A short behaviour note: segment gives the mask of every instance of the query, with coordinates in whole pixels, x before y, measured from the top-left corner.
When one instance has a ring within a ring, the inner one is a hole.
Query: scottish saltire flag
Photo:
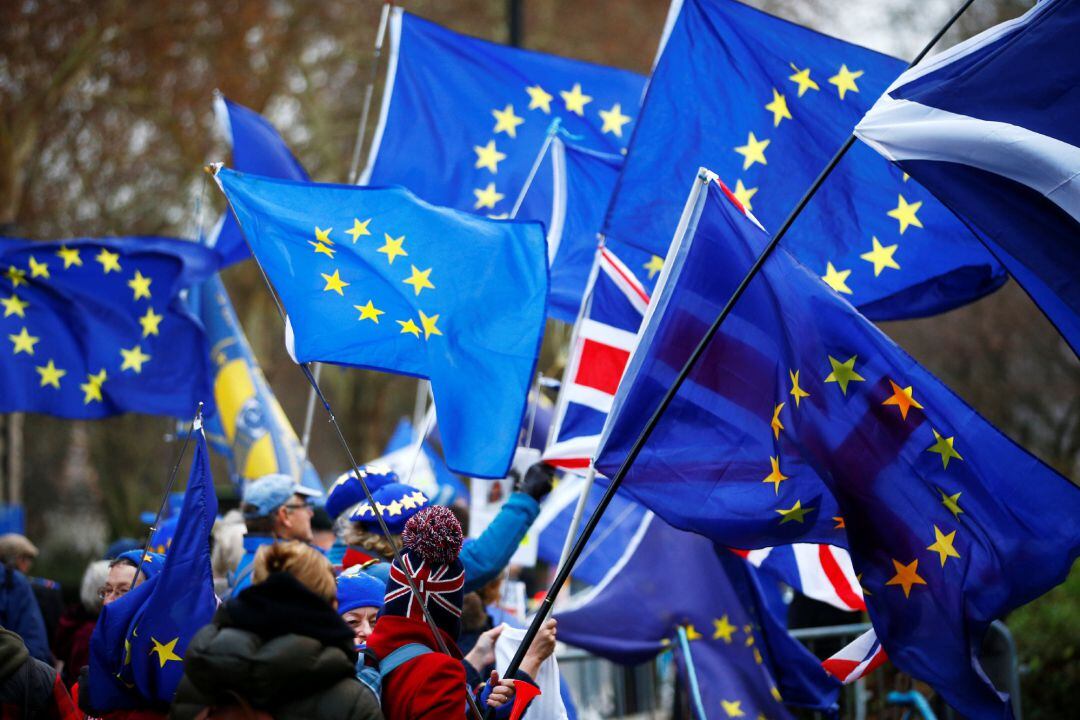
[[[178,295],[183,288],[210,275],[218,267],[216,255],[194,243],[158,237],[123,237],[42,242],[0,237],[0,412],[34,412],[75,419],[93,419],[129,412],[190,417],[200,400],[210,401],[205,337],[199,323],[187,313]]]
[[[893,160],[971,224],[992,251],[1061,332],[1076,353],[1080,355],[1080,122],[1080,63],[1075,42],[1080,25],[1080,4],[1072,0],[1050,0],[1040,3],[1019,18],[996,27],[931,58],[899,77],[855,129],[857,135],[888,159]]]
[[[452,471],[476,477],[505,477],[510,466],[542,338],[548,285],[544,234],[539,223],[494,221],[425,203],[403,188],[372,188],[290,182],[218,169],[216,176],[257,257],[288,312],[290,348],[297,362],[321,361],[424,377],[431,381],[446,461]]]
[[[835,706],[839,685],[825,674],[815,657],[789,635],[766,608],[752,569],[736,555],[717,549],[705,538],[676,530],[649,513],[618,562],[595,588],[571,598],[568,607],[556,613],[560,640],[622,664],[645,662],[662,651],[673,648],[685,683],[687,679],[687,664],[677,637],[680,626],[685,630],[707,718],[755,717],[790,718],[783,703],[827,711]]]
[[[189,302],[205,327],[213,370],[213,396],[219,412],[205,423],[211,447],[227,459],[231,480],[239,486],[268,474],[285,474],[322,493],[323,487],[311,463],[306,460],[299,439],[266,380],[247,340],[220,276],[215,275],[190,292]]]
[[[846,611],[862,611],[866,609],[863,593],[847,551],[842,548],[821,544],[793,543],[795,544],[749,550],[734,550],[764,573],[787,584],[796,591],[808,597]]]
[[[309,177],[272,124],[255,111],[229,100],[219,93],[215,93],[214,106],[216,120],[232,147],[233,167],[241,171],[271,177],[301,181],[308,181]],[[250,251],[236,220],[230,213],[226,212],[211,245],[222,258],[222,265],[227,266],[250,258]]]
[[[370,185],[401,184],[429,203],[500,217],[510,212],[543,145],[552,119],[559,118],[564,129],[579,138],[574,142],[588,149],[617,154],[627,147],[646,79],[631,72],[491,43],[455,33],[394,7],[390,24],[390,61],[380,117],[362,183]],[[533,181],[543,187],[551,186],[547,171]]]
[[[730,0],[675,0],[670,11],[671,30],[661,51],[605,225],[605,235],[664,256],[685,200],[685,184],[700,165],[707,165],[729,181],[734,193],[769,227],[777,228],[876,98],[904,68],[904,62],[815,32]],[[865,147],[855,144],[785,237],[784,243],[798,259],[874,320],[930,315],[969,302],[997,288],[1005,279],[1003,270],[968,230],[924,188]]]
[[[1038,596],[1063,580],[1080,550],[1080,490],[1004,436],[906,354],[781,246],[775,251],[705,351],[626,477],[622,489],[674,524],[732,546],[752,547],[818,540],[831,531],[833,544],[847,544],[877,636],[897,667],[934,686],[952,706],[969,717],[1004,716],[1008,707],[979,673],[977,658],[986,627],[995,619]],[[769,238],[726,188],[707,178],[694,206],[699,214],[673,246],[663,285],[654,294],[652,314],[617,396],[595,466],[609,477],[618,467],[663,393]]]

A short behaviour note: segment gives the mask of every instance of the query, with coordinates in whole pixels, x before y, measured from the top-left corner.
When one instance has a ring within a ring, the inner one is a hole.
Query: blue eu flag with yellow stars
[[[216,176],[272,286],[277,290],[289,317],[293,356],[299,362],[320,361],[423,377],[431,381],[445,457],[452,471],[478,477],[504,477],[511,462],[543,334],[548,279],[543,232],[539,223],[496,221],[427,204],[403,188],[369,188],[289,182],[218,169]]]
[[[780,244],[707,347],[627,475],[622,489],[675,525],[733,547],[762,547],[807,540],[847,546],[861,580],[872,623],[890,658],[904,671],[932,685],[953,707],[970,717],[1005,717],[1010,710],[979,673],[977,656],[989,623],[1062,582],[1080,551],[1080,490],[1002,434],[903,351]],[[672,248],[666,280],[653,296],[652,314],[620,387],[595,466],[608,477],[618,470],[643,423],[769,238],[724,186],[707,178],[699,183],[691,222]]]
[[[663,256],[673,236],[685,196],[686,181],[702,164],[716,171],[768,228],[777,228],[878,96],[905,69],[902,61],[811,31],[732,0],[684,0],[654,71],[604,229],[605,235]],[[803,263],[874,320],[918,317],[941,312],[974,300],[999,287],[1005,281],[1005,271],[967,228],[926,190],[863,144],[856,142],[784,238],[785,246]]]
[[[129,412],[189,417],[199,401],[210,402],[208,362],[204,335],[200,323],[188,314],[178,295],[183,288],[210,275],[217,268],[217,256],[195,243],[156,237],[122,237],[43,242],[0,237],[0,412],[34,412],[75,419],[93,419]]]
[[[430,203],[487,215],[504,216],[511,211],[554,119],[584,148],[618,154],[628,145],[646,79],[632,72],[501,45],[462,35],[394,8],[390,25],[391,54],[381,116],[362,182],[373,185],[401,184]],[[550,186],[550,165],[537,174],[534,184]],[[518,216],[524,219],[549,220],[545,217]]]

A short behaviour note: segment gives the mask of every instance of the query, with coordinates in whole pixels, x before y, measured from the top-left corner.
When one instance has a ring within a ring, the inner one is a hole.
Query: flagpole
[[[691,698],[693,702],[695,713],[699,720],[708,720],[708,716],[705,712],[696,672],[693,661],[687,633],[684,625],[679,625],[677,631],[680,648],[682,651],[686,667],[689,684],[689,690]]]
[[[534,180],[541,164],[560,128],[561,122],[560,118],[556,117],[549,125],[544,141],[535,159],[528,175],[516,199],[512,209],[509,215],[509,219],[515,219]]]
[[[760,270],[794,222],[855,142],[855,135],[851,134],[818,175],[755,261],[686,361],[634,442],[619,469],[611,479],[596,509],[590,517],[580,537],[575,543],[542,602],[506,671],[506,675],[511,676],[518,670],[526,652],[550,612],[554,598],[559,592],[569,576],[570,572],[630,468],[636,460],[666,410],[719,329],[752,280]],[[970,6],[975,0],[966,0],[909,64],[909,69],[921,61],[932,48]]]
[[[369,117],[379,62],[386,33],[390,10],[394,4],[393,0],[387,0],[382,7],[368,79],[365,88],[361,117],[358,126],[354,144],[348,179],[349,184],[355,185],[358,179],[361,153]]]
[[[596,474],[595,468],[590,464],[581,492],[576,504],[567,535],[565,539],[563,548],[560,554],[559,567],[565,564],[579,527]]]

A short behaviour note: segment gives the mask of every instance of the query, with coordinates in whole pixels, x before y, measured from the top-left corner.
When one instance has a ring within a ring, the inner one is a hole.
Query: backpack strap
[[[431,649],[419,643],[409,643],[398,648],[388,654],[385,658],[380,661],[379,667],[380,677],[384,679],[392,672],[405,663],[415,658],[425,654],[432,653]]]

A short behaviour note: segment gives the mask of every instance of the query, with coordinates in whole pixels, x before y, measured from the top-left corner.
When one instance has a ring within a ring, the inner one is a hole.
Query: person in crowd
[[[89,562],[81,580],[79,601],[68,607],[60,619],[57,630],[53,637],[53,650],[57,660],[61,665],[62,680],[69,689],[77,682],[81,668],[89,663],[89,644],[92,633],[103,605],[102,590],[108,579],[109,563],[106,559]]]
[[[59,583],[50,579],[33,576],[30,571],[39,553],[38,548],[25,536],[15,533],[0,534],[0,562],[10,566],[22,573],[29,581],[44,622],[48,639],[53,637],[64,609],[63,594]]]
[[[314,508],[311,522],[312,534],[312,542],[313,546],[323,551],[325,554],[329,552],[337,539],[334,528],[334,524],[333,520],[323,506]]]
[[[355,633],[337,614],[337,589],[330,563],[321,553],[301,542],[293,541],[259,546],[252,564],[252,584],[220,607],[211,624],[201,629],[192,640],[185,655],[184,673],[169,716],[178,720],[221,716],[256,716],[269,714],[278,720],[381,720],[378,699],[356,679]]]
[[[471,692],[462,655],[456,643],[460,634],[465,570],[459,558],[462,542],[461,526],[448,508],[431,506],[412,516],[403,529],[401,559],[392,563],[383,611],[368,641],[367,663],[380,664],[398,650],[411,645],[420,646],[421,652],[399,665],[382,678],[382,707],[387,720],[416,720],[422,718],[454,718],[466,713],[466,694]],[[495,672],[479,694],[479,703],[508,712],[515,693],[515,683],[499,679]],[[425,619],[421,608],[426,608],[449,654],[442,653],[437,637]],[[530,682],[530,678],[523,673],[514,679],[518,682]],[[408,578],[411,574],[420,596],[414,594]],[[495,640],[488,638],[492,651]]]
[[[31,656],[46,663],[52,663],[52,658],[48,643],[48,636],[43,618],[30,583],[23,574],[10,565],[4,564],[0,566],[0,625],[7,628],[18,635],[25,644]]]
[[[108,564],[108,572],[105,583],[101,587],[99,593],[103,605],[107,605],[122,597],[136,587],[160,572],[164,564],[164,555],[144,551],[140,549],[123,552]]]
[[[244,554],[243,539],[247,529],[240,509],[232,509],[216,521],[212,530],[212,539],[211,562],[216,595],[224,598],[229,592],[229,581]]]
[[[0,718],[38,718],[42,720],[78,720],[82,718],[57,673],[49,664],[31,656],[22,638],[16,633],[0,627]]]
[[[384,605],[385,583],[364,572],[357,565],[344,570],[337,578],[337,609],[342,618],[354,633],[355,646],[358,652],[362,652],[366,647],[367,639],[373,630],[379,613]]]
[[[247,530],[243,541],[244,553],[230,581],[231,592],[234,596],[251,584],[254,557],[260,547],[284,540],[295,540],[310,544],[313,540],[311,524],[313,509],[309,499],[321,493],[300,484],[287,475],[274,474],[262,477],[248,484],[244,490],[241,508]]]

